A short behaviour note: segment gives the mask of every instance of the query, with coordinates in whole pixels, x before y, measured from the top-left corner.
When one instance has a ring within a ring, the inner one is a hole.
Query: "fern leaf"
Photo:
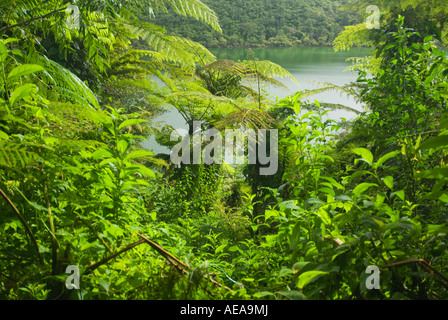
[[[87,105],[95,109],[99,109],[99,104],[97,99],[89,87],[74,74],[70,71],[54,61],[43,56],[41,56],[41,60],[44,65],[45,70],[42,76],[46,82],[50,84],[54,90],[64,97],[69,100],[83,105]]]
[[[346,26],[344,30],[337,36],[333,43],[333,47],[336,52],[349,50],[353,46],[365,45],[369,45],[371,44],[368,39],[368,30],[365,23],[361,23],[353,26]]]
[[[199,0],[165,0],[163,1],[155,0],[150,1],[150,6],[154,9],[160,9],[163,11],[168,11],[166,5],[170,6],[176,13],[184,16],[188,16],[192,17],[209,25],[215,30],[221,33],[223,32],[219,24],[217,14],[216,16],[215,12]]]
[[[26,145],[17,143],[9,142],[11,143],[0,145],[0,166],[11,167],[9,168],[18,167],[24,167],[32,163],[35,159],[40,158],[36,153],[28,150]]]

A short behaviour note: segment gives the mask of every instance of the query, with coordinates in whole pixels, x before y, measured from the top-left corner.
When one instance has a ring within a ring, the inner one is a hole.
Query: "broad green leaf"
[[[293,265],[293,269],[297,271],[298,272],[305,266],[310,263],[306,261],[300,261],[298,262]]]
[[[24,64],[16,67],[9,73],[7,78],[10,80],[16,77],[22,76],[35,73],[41,71],[45,70],[42,66],[33,64]]]
[[[359,170],[361,171],[356,171],[350,176],[350,180],[352,180],[361,176],[368,175],[373,175],[373,173],[369,171],[365,170]]]
[[[4,43],[5,45],[13,42],[18,42],[21,40],[17,38],[8,38],[4,40]]]
[[[440,147],[448,147],[448,135],[439,135],[441,136],[432,137],[426,140],[420,145],[420,149],[424,150],[428,149],[432,149]]]
[[[433,190],[432,192],[428,193],[424,196],[424,199],[436,199],[440,200],[444,202],[448,202],[448,194],[445,192],[438,190]]]
[[[293,229],[291,234],[290,237],[290,249],[294,249],[297,245],[299,242],[300,238],[301,226],[300,222],[298,223],[297,223]]]
[[[362,157],[362,160],[364,160],[371,165],[372,165],[373,161],[373,156],[371,152],[367,149],[363,148],[354,148],[353,147],[352,152]]]
[[[385,198],[386,198],[384,194],[380,193],[378,193],[376,197],[375,203],[376,205],[380,205],[384,203]]]
[[[444,129],[448,129],[448,117],[446,114],[445,117],[444,115],[440,121],[439,129],[441,130]]]
[[[328,194],[332,195],[334,198],[335,194],[335,193],[333,189],[325,187],[321,187],[323,188],[319,188],[318,191]]]
[[[223,243],[225,244],[222,244],[215,249],[215,254],[218,254],[224,250],[224,249],[227,245],[227,243]]]
[[[394,193],[394,194],[398,196],[400,199],[404,201],[405,199],[405,195],[404,190],[400,190]]]
[[[425,170],[421,172],[416,174],[416,177],[420,178],[429,179],[443,179],[444,177],[448,177],[448,168],[444,167],[442,168],[436,168]]]
[[[358,195],[362,194],[365,191],[371,187],[375,187],[378,186],[377,184],[373,183],[362,183],[358,185],[357,185],[352,192],[354,193],[352,194]]]
[[[436,225],[432,225],[430,224],[426,226],[426,229],[428,233],[448,233],[448,227],[446,224]]]
[[[296,205],[297,201],[295,200],[288,200],[280,203],[279,206],[280,210],[283,211],[286,209],[298,210],[301,209],[300,207]]]
[[[381,221],[381,220],[371,217],[372,220],[381,228],[383,225],[384,227],[384,222]]]
[[[106,281],[102,279],[97,277],[93,277],[93,279],[95,279],[106,292],[107,293],[109,293],[109,283]]]
[[[141,123],[145,122],[148,120],[140,119],[130,119],[123,121],[120,125],[118,129],[120,129],[119,130],[124,128],[130,126]]]
[[[269,296],[274,296],[274,293],[266,291],[260,291],[262,292],[257,292],[253,295],[257,298],[263,298]]]
[[[333,158],[327,155],[318,155],[317,158],[320,159],[327,159],[334,163],[335,161]]]
[[[136,171],[140,173],[144,176],[152,178],[155,178],[155,174],[152,170],[145,166],[140,164],[133,164],[132,167]]]
[[[92,154],[92,157],[95,159],[97,159],[105,157],[113,157],[113,154],[109,151],[103,148],[100,148]]]
[[[446,203],[448,203],[448,194],[445,192],[443,193],[439,196],[438,200],[442,201]]]
[[[383,178],[383,181],[388,188],[392,190],[393,188],[393,183],[394,185],[393,178],[392,176],[385,176],[387,177]]]
[[[120,139],[117,143],[117,149],[118,151],[123,153],[126,152],[126,151],[128,147],[128,142],[126,140],[122,139]]]
[[[15,89],[11,96],[10,100],[10,104],[12,108],[15,104],[15,103],[29,96],[33,91],[37,91],[37,87],[33,84],[26,84],[22,85]]]
[[[6,59],[8,55],[8,50],[6,46],[3,42],[0,41],[0,61],[1,63],[5,62]]]
[[[339,195],[335,197],[335,200],[342,201],[351,201],[353,200],[350,196],[346,195]]]
[[[380,158],[374,165],[375,169],[376,169],[383,164],[388,160],[396,156],[401,153],[398,151],[394,151],[389,153],[388,153]]]
[[[148,150],[135,150],[137,151],[133,151],[127,155],[126,154],[126,159],[128,160],[137,158],[141,158],[154,155],[154,153]]]
[[[8,134],[7,134],[4,132],[0,130],[0,139],[8,140],[9,138]]]
[[[300,275],[298,278],[297,284],[298,288],[302,289],[308,284],[312,281],[316,279],[316,278],[326,274],[328,274],[328,272],[320,271],[309,271]]]
[[[334,179],[335,178],[325,176],[321,176],[320,179],[323,179],[329,181],[329,183],[330,183],[337,188],[342,190],[343,188],[343,186]]]
[[[30,205],[35,209],[41,211],[45,211],[48,209],[43,206],[33,201],[31,201],[27,200]]]
[[[275,210],[265,210],[265,220],[267,220],[272,217],[277,217],[279,214],[279,212]]]
[[[310,198],[306,200],[305,203],[307,205],[319,204],[320,205],[322,204],[322,200],[321,200],[318,198]]]
[[[294,270],[287,268],[281,268],[280,272],[279,273],[279,277],[281,277],[295,273],[294,272]]]
[[[296,290],[293,290],[289,291],[280,291],[276,293],[279,294],[289,299],[290,300],[305,300],[306,298],[302,293]]]

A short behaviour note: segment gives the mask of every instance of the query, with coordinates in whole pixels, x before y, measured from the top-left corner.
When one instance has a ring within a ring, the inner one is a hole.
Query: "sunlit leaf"
[[[362,183],[358,185],[357,185],[352,192],[356,195],[360,195],[361,194],[367,190],[372,187],[377,187],[378,185],[374,183]]]
[[[353,147],[352,152],[362,157],[361,160],[363,160],[369,164],[372,165],[373,161],[373,156],[371,152],[367,149],[363,148],[354,148]]]
[[[298,288],[302,289],[308,284],[312,281],[323,275],[328,274],[328,272],[320,271],[307,271],[299,276],[298,279],[297,284]]]
[[[39,72],[39,71],[43,71],[44,69],[42,66],[33,64],[24,64],[16,67],[9,73],[7,78],[10,80],[14,79],[14,78]]]

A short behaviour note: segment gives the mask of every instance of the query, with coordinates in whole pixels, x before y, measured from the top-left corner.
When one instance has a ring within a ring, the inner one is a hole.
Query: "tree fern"
[[[164,29],[147,22],[139,21],[132,21],[131,25],[127,26],[128,30],[132,33],[144,39],[153,50],[159,52],[164,61],[180,64],[187,68],[193,73],[196,64],[201,63],[201,64],[210,62],[215,58],[205,47],[200,44],[187,39],[175,36],[166,35]]]
[[[247,70],[245,74],[255,78],[259,76],[263,79],[262,80],[273,84],[282,86],[275,78],[279,77],[282,78],[286,78],[291,80],[298,85],[297,81],[292,74],[285,69],[279,65],[273,62],[266,60],[261,61],[255,60],[245,60],[239,63]]]
[[[149,0],[148,4],[153,10],[158,11],[156,10],[168,11],[168,6],[178,14],[185,16],[189,16],[208,24],[217,31],[222,32],[221,28],[219,24],[218,19],[214,11],[212,10],[199,0]]]
[[[214,94],[223,95],[230,95],[234,98],[242,96],[251,97],[255,100],[259,100],[260,90],[260,86],[267,83],[275,86],[286,87],[282,82],[274,77],[286,77],[297,83],[294,77],[286,70],[277,64],[267,61],[246,60],[237,62],[223,59],[225,60],[218,60],[200,67],[196,70],[196,75],[206,83],[208,90]]]
[[[335,51],[340,51],[349,50],[352,46],[368,45],[372,44],[369,38],[369,31],[367,28],[365,23],[361,23],[353,26],[346,26],[344,30],[337,36],[333,43],[333,48],[334,46]]]
[[[78,104],[89,106],[93,108],[99,108],[98,100],[90,88],[74,74],[70,71],[54,61],[44,56],[40,56],[40,60],[45,69],[43,75],[43,79],[47,85],[47,89],[56,92],[63,98]]]

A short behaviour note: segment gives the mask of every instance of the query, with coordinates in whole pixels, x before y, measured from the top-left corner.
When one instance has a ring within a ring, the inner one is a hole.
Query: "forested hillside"
[[[287,8],[290,1],[268,2],[244,1],[222,2],[222,26],[215,12],[198,0],[78,0],[74,6],[57,0],[1,0],[0,5],[0,300],[181,300],[185,307],[189,300],[245,300],[259,307],[275,300],[448,300],[448,57],[439,44],[448,44],[448,2],[420,0],[356,0],[349,5],[352,12],[364,12],[369,4],[381,7],[381,27],[369,30],[363,20],[344,28],[334,41],[335,50],[347,50],[356,45],[370,45],[373,55],[355,61],[356,82],[343,85],[330,84],[318,90],[336,89],[358,100],[365,108],[350,121],[325,118],[330,110],[348,107],[308,100],[312,91],[302,90],[280,99],[272,99],[263,85],[282,86],[278,78],[295,79],[281,66],[268,60],[219,60],[202,45],[190,39],[165,32],[173,22],[151,20],[147,9],[189,17],[204,25],[199,29],[181,24],[193,39],[212,27],[217,36],[224,28],[236,28],[230,36],[256,43],[259,36],[282,38],[285,24],[298,39],[328,43],[350,18],[336,13],[335,1],[312,2],[294,1],[298,6]],[[176,110],[188,126],[184,131],[154,121],[168,106]],[[169,152],[156,155],[142,145],[151,135]],[[171,304],[160,313],[174,318],[183,312]],[[237,11],[249,26],[229,22]],[[304,11],[308,2],[311,14],[297,18],[300,3]],[[265,4],[263,19],[254,2]],[[288,304],[269,313],[274,319]],[[297,304],[291,305],[294,313],[302,311]]]
[[[352,11],[344,11],[339,9],[349,0],[215,0],[204,0],[205,4],[215,11],[219,18],[223,33],[216,33],[213,29],[190,18],[181,17],[174,14],[165,13],[155,14],[154,23],[166,26],[168,32],[178,35],[187,37],[208,47],[227,47],[246,46],[250,47],[263,46],[279,47],[305,45],[309,46],[324,45],[331,45],[336,36],[347,26],[359,21],[360,15]]]

